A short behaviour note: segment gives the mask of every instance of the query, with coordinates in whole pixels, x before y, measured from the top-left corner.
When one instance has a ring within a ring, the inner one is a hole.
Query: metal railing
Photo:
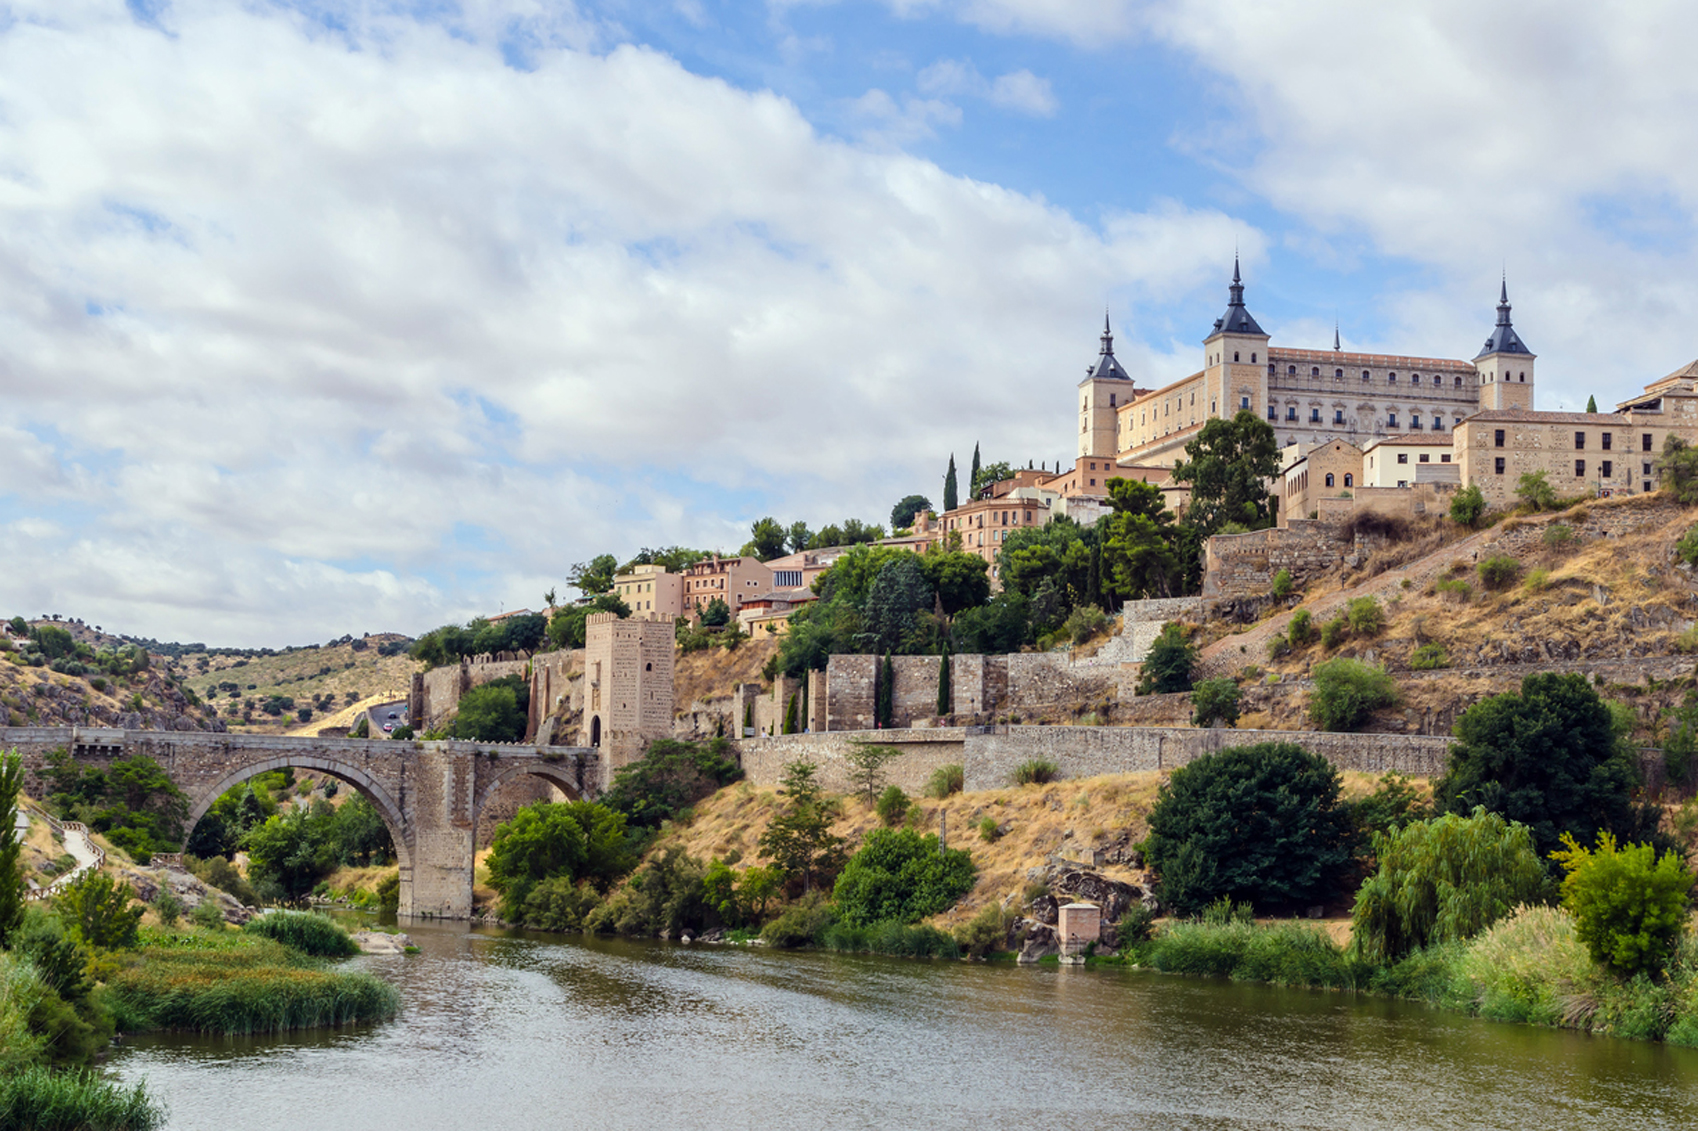
[[[42,811],[31,807],[31,815],[44,821],[64,838],[73,835],[81,837],[86,848],[93,852],[93,860],[81,861],[70,871],[56,878],[48,885],[28,892],[26,898],[30,900],[43,901],[51,898],[75,882],[90,871],[104,867],[106,856],[105,850],[93,843],[85,824],[73,821],[61,822]]]

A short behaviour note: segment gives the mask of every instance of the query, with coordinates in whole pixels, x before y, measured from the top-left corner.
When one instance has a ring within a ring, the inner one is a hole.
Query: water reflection
[[[571,939],[430,925],[408,927],[422,954],[354,960],[400,984],[407,1010],[396,1022],[364,1029],[263,1039],[141,1038],[114,1060],[126,1080],[145,1076],[172,1106],[172,1128],[366,1128],[378,1124],[427,1129],[499,1124],[528,1127],[967,1126],[1028,1122],[1079,1124],[1108,1119],[1135,1128],[1524,1128],[1563,1122],[1628,1129],[1698,1125],[1698,1055],[1687,1050],[1477,1022],[1400,1003],[1113,971],[973,965]]]

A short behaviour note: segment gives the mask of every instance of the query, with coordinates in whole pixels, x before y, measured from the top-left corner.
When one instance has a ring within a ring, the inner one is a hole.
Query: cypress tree
[[[976,493],[979,482],[981,467],[980,447],[976,441],[973,455],[971,469],[969,497],[973,497]]]
[[[942,716],[951,714],[952,700],[950,653],[946,643],[941,654],[938,683],[937,715]]]
[[[798,706],[797,693],[792,693],[788,700],[784,720],[782,733],[787,734],[797,733]]]
[[[894,680],[894,667],[891,653],[887,652],[883,660],[877,693],[876,710],[878,727],[887,729],[893,726],[894,710],[893,684]]]
[[[1595,396],[1589,396],[1586,411],[1588,413],[1594,413],[1598,412],[1596,403]]]
[[[952,454],[951,454],[945,479],[943,494],[943,508],[946,513],[958,508],[958,492],[957,473]]]
[[[23,778],[20,756],[14,751],[0,755],[0,837],[0,947],[10,946],[11,937],[22,924],[25,906],[26,884],[20,865],[21,843],[15,825]]]
[[[1100,542],[1091,545],[1084,602],[1102,609],[1103,605],[1101,585],[1102,548]]]

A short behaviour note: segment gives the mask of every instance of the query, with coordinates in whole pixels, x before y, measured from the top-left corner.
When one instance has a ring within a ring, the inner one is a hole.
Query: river
[[[1406,1003],[1095,968],[1028,968],[513,934],[425,924],[408,929],[421,954],[352,960],[399,985],[405,1010],[394,1022],[360,1029],[258,1039],[136,1038],[110,1062],[125,1082],[142,1079],[169,1105],[172,1130],[428,1131],[476,1128],[971,1128],[983,1131],[1026,1124],[1060,1128],[1607,1128],[1611,1130],[1698,1127],[1698,1051],[1472,1020]]]

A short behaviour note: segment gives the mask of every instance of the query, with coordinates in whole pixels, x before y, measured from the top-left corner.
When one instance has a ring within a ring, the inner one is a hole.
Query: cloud
[[[911,16],[940,11],[972,26],[997,34],[1029,34],[1066,41],[1085,48],[1097,48],[1120,42],[1138,33],[1142,5],[1132,0],[887,0],[889,7],[900,15]]]
[[[678,542],[735,549],[750,518],[876,518],[908,491],[935,492],[945,458],[974,444],[1012,460],[1070,458],[1072,368],[1094,353],[1094,315],[1105,298],[1185,285],[1251,233],[1218,211],[1174,206],[1086,221],[1035,197],[956,175],[894,149],[892,136],[949,118],[932,100],[867,102],[890,132],[863,145],[821,137],[786,99],[689,73],[674,60],[553,7],[488,0],[424,22],[351,3],[327,21],[282,7],[179,0],[157,14],[164,32],[133,19],[118,0],[13,5],[0,56],[0,434],[21,456],[0,481],[0,522],[28,524],[74,503],[81,520],[22,540],[0,583],[0,605],[57,611],[156,636],[271,644],[385,627],[415,631],[500,604],[535,603],[530,588],[596,552]]]
[[[994,80],[986,80],[970,60],[939,59],[920,71],[916,78],[917,89],[928,95],[961,96],[982,98],[1000,107],[1035,117],[1052,117],[1060,107],[1049,82],[1024,69],[1004,74]]]

